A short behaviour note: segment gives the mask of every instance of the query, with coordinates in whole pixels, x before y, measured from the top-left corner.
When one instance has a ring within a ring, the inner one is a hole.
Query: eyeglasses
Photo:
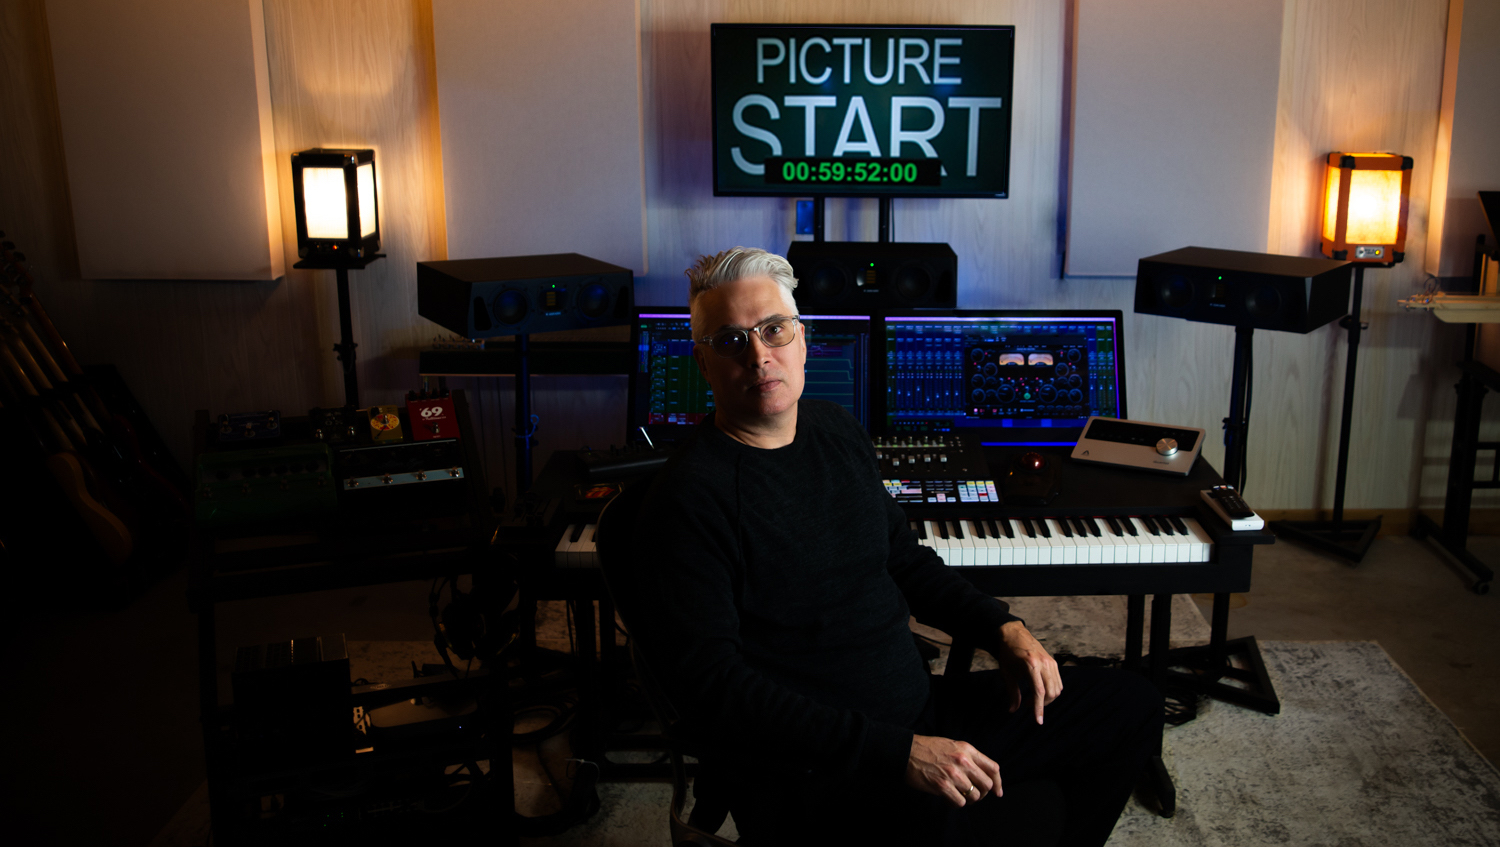
[[[749,345],[749,334],[755,332],[767,347],[778,348],[788,345],[796,336],[794,326],[799,320],[795,317],[773,317],[749,329],[737,328],[725,328],[697,340],[698,343],[707,344],[719,357],[732,358],[739,356]]]

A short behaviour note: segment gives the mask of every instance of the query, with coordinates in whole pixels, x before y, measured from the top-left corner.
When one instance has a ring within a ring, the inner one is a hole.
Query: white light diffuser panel
[[[46,5],[81,274],[86,279],[270,280],[285,274],[262,0],[156,0],[150,3],[127,3],[116,0],[48,0]]]
[[[496,3],[491,0],[433,0],[433,14],[446,213],[447,259],[459,259],[574,252],[644,273],[645,265],[638,7],[629,0],[551,0],[534,3]]]
[[[1200,0],[1079,0],[1076,20],[1075,76],[1068,206],[1066,275],[1135,277],[1138,258],[1186,246],[1265,252],[1267,244],[1282,31],[1283,0],[1245,0],[1207,3]]]

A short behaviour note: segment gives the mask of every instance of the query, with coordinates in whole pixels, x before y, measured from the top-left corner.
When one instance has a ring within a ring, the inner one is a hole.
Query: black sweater
[[[909,615],[949,633],[963,633],[985,647],[995,642],[999,626],[1014,619],[1003,603],[978,591],[914,539],[903,512],[883,487],[869,438],[844,408],[823,401],[801,400],[794,443],[772,450],[749,447],[722,433],[709,417],[656,477],[635,532],[637,549],[654,551],[641,587],[648,604],[631,626],[669,694],[711,751],[778,763],[822,776],[887,782],[901,779],[910,750],[913,724],[928,698],[928,677],[907,625]]]

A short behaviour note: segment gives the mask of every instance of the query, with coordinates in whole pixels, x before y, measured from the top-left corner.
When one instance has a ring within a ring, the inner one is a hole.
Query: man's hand
[[[1037,723],[1042,725],[1044,707],[1059,696],[1063,688],[1056,661],[1020,621],[1012,621],[1000,627],[1001,647],[995,657],[1006,679],[1010,702],[1009,711],[1015,713],[1023,703],[1023,685],[1029,684],[1034,695],[1034,710]]]
[[[953,806],[962,807],[991,793],[998,797],[1002,795],[999,767],[996,763],[968,743],[940,737],[914,735],[905,776],[906,784],[920,791],[945,797]]]

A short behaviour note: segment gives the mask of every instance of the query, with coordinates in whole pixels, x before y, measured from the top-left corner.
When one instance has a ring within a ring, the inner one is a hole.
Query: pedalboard
[[[350,492],[416,484],[443,483],[464,478],[463,455],[456,439],[421,442],[394,442],[369,444],[341,445],[334,450],[335,470],[341,491]]]
[[[1190,473],[1203,444],[1206,431],[1198,428],[1094,416],[1089,418],[1071,456],[1073,460],[1126,467],[1185,476]]]
[[[217,526],[298,515],[318,514],[333,510],[338,505],[329,446],[321,443],[290,443],[270,447],[204,452],[196,460],[195,516],[201,524]]]
[[[888,492],[901,504],[1000,503],[1001,499],[983,456],[982,447],[976,438],[960,434],[940,433],[936,434],[908,434],[874,437],[872,441],[882,480]]]
[[[265,442],[275,440],[281,436],[280,412],[276,409],[262,412],[231,413],[219,415],[217,420],[216,439],[219,443],[230,443],[252,441]]]

